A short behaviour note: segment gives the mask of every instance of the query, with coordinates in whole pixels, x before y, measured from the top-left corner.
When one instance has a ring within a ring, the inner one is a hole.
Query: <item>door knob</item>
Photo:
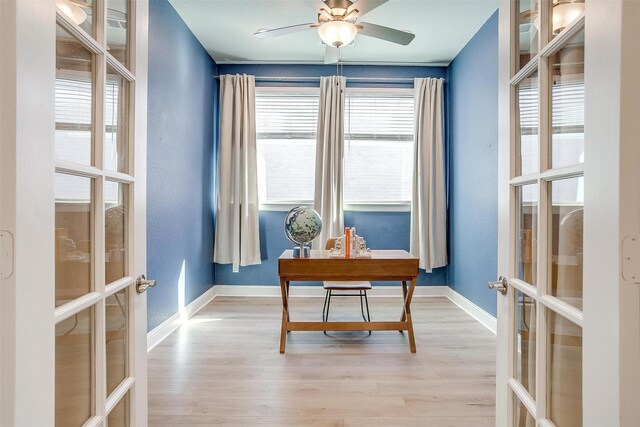
[[[140,274],[136,279],[136,290],[139,294],[143,293],[150,287],[154,287],[156,284],[156,280],[147,280],[144,274]]]
[[[488,283],[488,287],[491,289],[494,289],[499,292],[503,295],[506,295],[508,290],[507,285],[508,287],[508,282],[506,278],[504,276],[500,276],[498,280],[498,281]]]

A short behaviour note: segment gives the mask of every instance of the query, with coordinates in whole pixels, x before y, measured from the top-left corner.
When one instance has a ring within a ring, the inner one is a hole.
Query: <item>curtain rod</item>
[[[297,77],[267,76],[255,76],[256,81],[260,81],[267,82],[271,81],[275,82],[279,81],[294,82],[312,82],[319,81],[321,77],[303,77],[295,76]],[[384,83],[396,83],[400,84],[405,83],[414,83],[414,78],[389,78],[367,77],[345,77],[347,81],[366,81]],[[221,76],[215,76],[215,79],[219,79]]]

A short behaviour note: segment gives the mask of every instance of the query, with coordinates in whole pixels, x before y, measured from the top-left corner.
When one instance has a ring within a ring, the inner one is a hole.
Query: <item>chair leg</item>
[[[370,313],[368,303],[367,292],[365,289],[364,294],[364,296],[366,307],[368,321],[371,322],[370,315]]]
[[[364,312],[363,294],[363,290],[359,290],[360,303],[361,307],[361,313],[364,321],[365,321],[366,323],[367,319]]]
[[[326,322],[325,315],[327,307],[327,303],[329,294],[329,290],[327,290],[325,296],[325,300],[324,300],[322,318],[323,322]]]
[[[367,318],[364,320],[370,322],[370,315],[368,303],[367,292],[365,289],[364,291],[362,291],[364,294],[364,298],[366,305],[367,314]],[[372,333],[372,331],[370,330],[368,330],[370,336]],[[361,306],[362,304],[362,296],[361,298]],[[364,317],[364,311],[363,314],[363,319]]]
[[[330,290],[327,291],[327,297],[326,295],[327,301],[326,312],[326,316],[324,320],[326,322],[328,321],[330,305],[330,303],[332,295],[332,291]],[[328,336],[326,329],[323,333]]]

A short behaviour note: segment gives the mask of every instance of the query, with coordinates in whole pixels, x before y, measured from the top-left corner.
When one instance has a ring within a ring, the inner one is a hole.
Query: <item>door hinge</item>
[[[640,284],[640,235],[631,235],[624,238],[622,244],[622,276],[625,281],[631,283]]]
[[[14,241],[13,234],[6,230],[0,230],[0,279],[6,279],[10,278],[13,274],[14,270]]]

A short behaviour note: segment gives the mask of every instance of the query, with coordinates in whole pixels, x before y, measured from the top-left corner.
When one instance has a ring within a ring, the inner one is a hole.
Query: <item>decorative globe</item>
[[[284,225],[285,233],[288,239],[293,242],[300,245],[313,241],[320,233],[322,229],[322,221],[319,215],[315,210],[305,206],[297,206],[290,210],[285,217]]]

